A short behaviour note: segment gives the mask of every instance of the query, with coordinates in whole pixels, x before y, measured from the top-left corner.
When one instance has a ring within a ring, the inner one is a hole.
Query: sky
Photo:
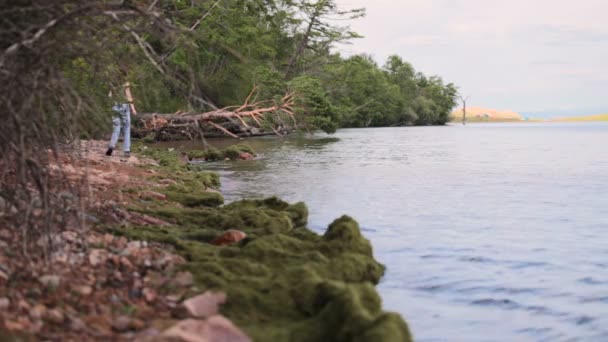
[[[470,96],[467,105],[515,111],[533,116],[557,116],[608,113],[608,0],[393,0],[336,0],[341,9],[364,7],[368,10],[364,18],[348,22],[353,30],[365,36],[349,45],[339,45],[336,50],[345,55],[368,53],[382,66],[389,55],[397,54],[427,75],[437,75],[459,87],[461,94]],[[346,22],[335,22],[340,25]]]

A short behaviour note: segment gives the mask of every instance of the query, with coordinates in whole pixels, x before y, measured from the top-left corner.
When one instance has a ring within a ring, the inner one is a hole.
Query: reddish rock
[[[42,318],[47,313],[47,309],[44,305],[40,304],[36,304],[29,312],[29,316],[34,320],[37,320]]]
[[[178,182],[172,179],[162,179],[158,181],[159,184],[168,185],[178,184],[176,183]]]
[[[143,191],[140,195],[141,198],[146,199],[154,199],[163,201],[167,199],[167,196],[164,194],[147,190],[149,191]]]
[[[61,282],[61,277],[57,275],[45,275],[39,278],[40,283],[47,287],[55,288],[58,287]]]
[[[100,249],[93,249],[89,254],[88,258],[89,262],[92,266],[96,266],[105,263],[108,258],[108,254],[106,250]]]
[[[56,324],[60,324],[64,322],[65,318],[65,316],[61,310],[57,309],[52,309],[48,311],[47,311],[45,315],[44,316],[45,320]]]
[[[187,311],[190,316],[198,318],[203,318],[210,317],[217,314],[219,309],[220,305],[225,303],[226,299],[226,295],[221,292],[214,292],[208,291],[200,295],[190,298],[183,302],[183,306]]]
[[[177,287],[188,287],[193,285],[194,283],[193,275],[189,272],[178,272],[173,278],[171,282],[171,284]]]
[[[245,152],[241,152],[239,155],[239,159],[245,160],[249,160],[254,158],[254,157],[251,153]]]
[[[74,291],[82,296],[88,296],[93,292],[93,288],[90,286],[86,285],[83,285],[79,286],[74,286],[73,289]]]
[[[126,316],[118,316],[112,323],[112,327],[115,331],[120,332],[124,332],[130,330],[132,326],[132,320],[130,317]]]
[[[151,303],[155,301],[157,297],[157,292],[150,288],[144,288],[142,292],[145,299],[148,303]]]
[[[7,330],[12,331],[20,331],[25,330],[28,325],[29,325],[28,322],[24,322],[24,319],[21,319],[21,321],[15,321],[7,320],[4,322],[4,326]]]
[[[170,226],[171,224],[162,220],[143,214],[132,212],[130,214],[129,212],[128,220],[132,223],[138,225],[149,225],[166,226]]]
[[[0,311],[2,311],[7,310],[10,306],[10,299],[6,297],[2,297],[1,299],[0,297]]]
[[[163,333],[158,341],[202,342],[218,341],[235,342],[250,342],[251,340],[231,322],[223,316],[217,315],[205,321],[201,320],[189,319],[181,321]]]
[[[247,236],[244,232],[237,230],[227,230],[222,234],[214,239],[211,243],[211,244],[219,246],[229,245],[240,241],[246,237]]]

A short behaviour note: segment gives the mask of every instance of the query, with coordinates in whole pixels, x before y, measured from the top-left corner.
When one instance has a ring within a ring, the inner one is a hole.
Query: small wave
[[[458,259],[461,261],[469,262],[482,263],[497,263],[497,261],[493,259],[485,257],[478,256],[474,256],[472,257],[462,257]]]
[[[608,296],[602,296],[598,297],[589,297],[583,298],[579,301],[582,303],[604,303],[608,304]]]
[[[575,321],[577,325],[584,325],[589,323],[595,320],[595,318],[584,315],[576,318],[575,317]]]
[[[426,285],[415,287],[416,290],[427,292],[437,292],[453,290],[461,284],[469,282],[470,281],[455,281],[457,282],[452,282],[440,284],[430,285]]]
[[[518,262],[509,268],[514,269],[521,269],[533,267],[548,267],[552,265],[546,262]]]
[[[591,277],[586,277],[577,280],[578,282],[591,285],[597,285],[606,284],[606,282],[604,281],[597,280]]]
[[[521,307],[521,305],[514,301],[509,299],[496,299],[489,298],[485,299],[475,300],[471,302],[472,305],[483,306],[489,306],[498,307],[506,309],[511,310],[517,309]]]
[[[540,288],[520,288],[502,287],[480,286],[471,287],[460,289],[457,291],[466,294],[474,293],[487,292],[491,293],[500,294],[498,293],[505,294],[513,295],[520,294],[537,294],[544,289]]]
[[[441,255],[431,254],[427,254],[425,255],[421,255],[420,258],[423,259],[440,259],[453,258],[453,256],[449,255]]]
[[[568,316],[568,313],[561,312],[555,311],[549,308],[544,306],[532,305],[523,305],[513,300],[507,298],[503,299],[486,298],[477,300],[471,302],[472,305],[500,308],[506,310],[520,310],[525,311],[539,315],[558,317],[564,317]]]

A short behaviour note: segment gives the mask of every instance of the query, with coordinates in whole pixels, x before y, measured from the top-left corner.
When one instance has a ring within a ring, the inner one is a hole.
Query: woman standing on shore
[[[133,102],[133,99],[130,88],[131,84],[127,81],[118,87],[112,87],[108,95],[113,101],[112,109],[114,113],[112,120],[113,124],[113,130],[110,142],[106,154],[107,156],[111,156],[120,136],[121,127],[124,135],[123,142],[123,147],[124,157],[128,158],[130,155],[130,147],[131,143],[130,138],[131,114],[137,115],[137,112]],[[127,80],[127,71],[125,68],[121,68],[121,72],[123,75],[123,79]]]

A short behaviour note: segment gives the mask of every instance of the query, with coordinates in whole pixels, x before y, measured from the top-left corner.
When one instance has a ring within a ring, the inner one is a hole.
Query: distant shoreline
[[[536,122],[604,122],[608,121],[608,113],[606,114],[592,115],[576,117],[556,118],[548,119],[538,118],[522,119],[488,118],[471,117],[466,119],[466,123],[504,123],[511,122],[515,123]],[[451,123],[462,123],[462,118],[452,117]]]

